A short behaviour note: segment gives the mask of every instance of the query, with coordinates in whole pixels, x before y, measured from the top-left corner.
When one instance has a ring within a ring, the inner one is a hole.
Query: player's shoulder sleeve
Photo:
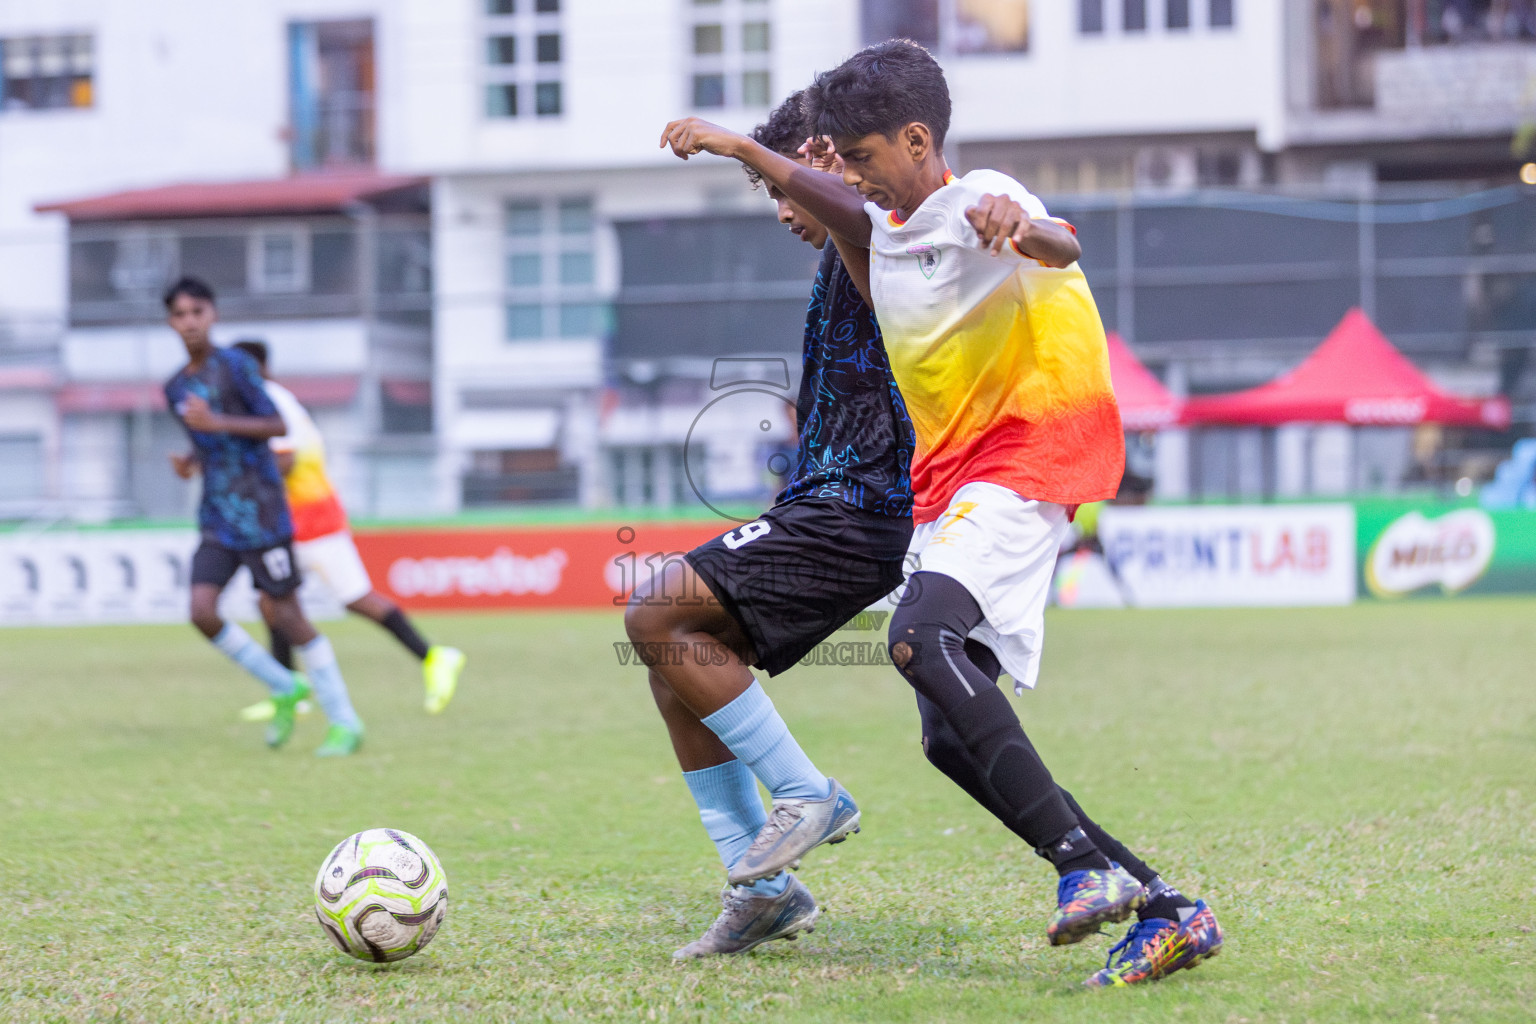
[[[865,202],[864,209],[871,222],[873,237],[877,239],[887,234],[891,225],[888,212],[872,202]]]
[[[219,349],[226,362],[234,389],[252,416],[265,417],[280,414],[266,391],[259,367],[254,358],[239,349]]]
[[[954,181],[948,190],[946,216],[949,227],[961,244],[972,247],[979,245],[979,238],[966,216],[966,211],[979,204],[983,196],[990,195],[1006,196],[1018,203],[1030,218],[1052,220],[1065,226],[1075,234],[1076,228],[1066,221],[1050,215],[1044,203],[1021,183],[1006,174],[992,170],[978,169]],[[1011,245],[1004,248],[1004,253],[1026,260],[1030,259]]]
[[[302,412],[296,398],[284,386],[273,381],[264,381],[264,390],[283,419],[286,429],[285,434],[269,439],[269,447],[275,452],[291,452],[297,448],[298,418],[294,415],[296,406]]]

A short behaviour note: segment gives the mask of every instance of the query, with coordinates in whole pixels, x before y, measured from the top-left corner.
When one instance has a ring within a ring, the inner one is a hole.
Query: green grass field
[[[415,665],[383,633],[360,621],[328,625],[371,733],[362,754],[339,764],[311,757],[324,727],[309,718],[288,750],[273,755],[233,713],[259,691],[186,626],[0,631],[0,892],[0,1019],[10,1021],[391,1020],[1358,1021],[1530,1020],[1536,1000],[1536,692],[1536,601],[1507,599],[1361,606],[1333,610],[1052,613],[1042,687],[1016,704],[1049,765],[1090,810],[1171,879],[1212,901],[1229,935],[1222,957],[1145,989],[1090,992],[1079,987],[1118,934],[1055,950],[1042,937],[1054,896],[1054,874],[923,761],[909,689],[890,669],[798,669],[768,686],[805,747],[861,800],[865,829],[849,844],[812,853],[801,875],[826,908],[815,934],[729,960],[673,965],[668,956],[712,919],[723,879],[636,670],[619,667],[611,645],[622,636],[616,615],[429,618],[425,628],[472,659],[458,701],[439,719],[422,714]],[[451,907],[445,928],[425,953],[393,966],[351,962],[325,941],[311,913],[313,875],[334,841],[380,823],[408,829],[432,843],[450,875]]]

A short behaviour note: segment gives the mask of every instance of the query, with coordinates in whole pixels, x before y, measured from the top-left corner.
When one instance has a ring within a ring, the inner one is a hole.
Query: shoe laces
[[[1143,957],[1146,945],[1157,938],[1172,922],[1164,918],[1148,918],[1133,925],[1124,938],[1109,949],[1105,968],[1111,968],[1115,962],[1116,954],[1125,951],[1121,959],[1122,963]]]
[[[775,803],[767,820],[760,832],[760,836],[767,838],[776,838],[785,832],[803,816],[802,801],[784,801]]]

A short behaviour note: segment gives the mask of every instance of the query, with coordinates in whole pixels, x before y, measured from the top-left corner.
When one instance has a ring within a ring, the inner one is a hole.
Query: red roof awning
[[[1183,418],[1188,424],[1273,425],[1295,422],[1330,422],[1363,425],[1410,425],[1426,423],[1505,429],[1510,423],[1510,403],[1502,397],[1468,398],[1445,393],[1389,342],[1360,309],[1351,309],[1322,343],[1295,369],[1264,385],[1241,392],[1187,399]]]
[[[61,212],[73,221],[102,221],[232,216],[312,214],[343,211],[350,203],[378,198],[392,192],[424,185],[428,178],[399,175],[328,173],[252,181],[177,184],[37,205],[37,212]]]
[[[347,405],[353,401],[359,389],[359,378],[354,375],[333,375],[329,376],[297,377],[284,376],[278,379],[304,406],[333,407]]]
[[[148,409],[162,411],[166,408],[162,384],[150,381],[131,381],[127,382],[73,382],[64,385],[58,392],[57,407],[62,413],[120,413]],[[349,404],[358,392],[359,382],[356,375],[335,375],[319,377],[284,377],[281,382],[306,406],[333,407]]]
[[[426,407],[432,405],[432,381],[401,379],[386,379],[382,381],[383,391],[391,401],[403,406]]]
[[[1112,332],[1106,336],[1112,382],[1124,429],[1135,431],[1153,430],[1174,425],[1179,421],[1182,404],[1141,362],[1117,334]]]

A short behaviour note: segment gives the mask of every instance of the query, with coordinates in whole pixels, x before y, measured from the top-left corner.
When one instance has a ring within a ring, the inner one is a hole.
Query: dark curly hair
[[[793,158],[810,133],[803,103],[804,90],[793,93],[771,112],[766,122],[756,126],[751,133],[752,139],[771,151]],[[750,166],[744,167],[753,188],[761,187],[762,175]]]
[[[821,73],[804,92],[806,119],[813,127],[813,134],[844,138],[855,138],[877,133],[891,139],[906,123],[921,122],[931,130],[935,146],[941,150],[950,123],[951,100],[942,69],[927,50],[909,39],[894,39],[864,48],[833,70]]]
[[[212,288],[202,279],[190,276],[183,276],[169,286],[161,298],[166,309],[170,310],[177,297],[185,295],[190,298],[205,301],[211,304],[216,302],[215,294]]]

